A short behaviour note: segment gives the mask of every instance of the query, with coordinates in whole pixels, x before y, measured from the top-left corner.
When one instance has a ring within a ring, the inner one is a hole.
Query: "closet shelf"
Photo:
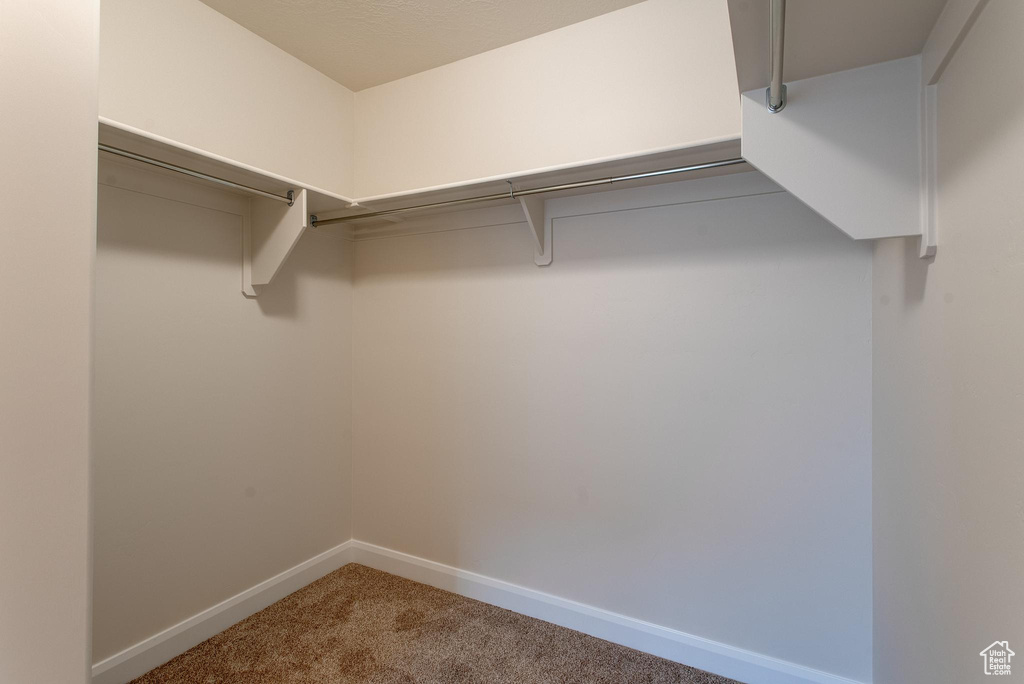
[[[257,297],[262,287],[270,283],[294,248],[309,224],[309,216],[317,212],[333,212],[353,204],[349,198],[152,134],[111,120],[101,118],[99,124],[100,153],[130,159],[129,163],[160,167],[171,173],[177,173],[190,182],[209,184],[249,197],[248,210],[243,217],[243,260],[242,267],[243,295]]]
[[[740,157],[740,140],[736,138],[677,148],[656,150],[570,165],[507,174],[474,180],[356,199],[353,204],[332,212],[318,212],[317,219],[323,220],[396,210],[423,205],[468,202],[475,197],[495,195],[491,205],[518,204],[522,191],[543,186],[568,185],[591,180],[645,173],[657,170],[697,165]],[[358,240],[361,227],[375,226],[402,220],[402,215],[372,216],[336,226],[349,226]],[[574,188],[543,194],[544,199],[619,189],[624,186],[617,184],[613,187],[609,185]],[[747,164],[686,173],[685,178],[689,179],[751,170]],[[684,176],[667,175],[629,181],[630,187],[680,181]],[[453,211],[452,206],[425,207],[415,212],[415,217]],[[334,228],[325,224],[324,229]]]
[[[348,239],[358,240],[377,237],[384,233],[416,232],[422,220],[433,221],[430,217],[455,211],[476,209],[482,211],[504,205],[520,205],[523,219],[535,241],[535,263],[539,266],[551,265],[551,221],[546,212],[546,200],[562,197],[747,171],[751,168],[740,157],[740,140],[730,138],[687,147],[656,150],[586,163],[499,176],[462,183],[364,198],[340,211],[312,215],[310,224],[321,230],[341,230]],[[410,218],[407,230],[398,225]]]
[[[535,263],[539,266],[551,265],[551,220],[546,214],[546,199],[559,197],[670,182],[750,170],[740,158],[740,139],[716,140],[680,148],[656,150],[580,164],[537,170],[356,200],[101,117],[99,132],[100,151],[106,154],[126,154],[133,163],[154,165],[180,173],[190,182],[219,184],[222,188],[249,196],[249,215],[244,218],[243,292],[248,296],[257,296],[261,287],[269,284],[309,225],[356,241],[380,234],[381,226],[399,223],[410,217],[424,217],[468,207],[520,205],[523,219],[535,241]]]
[[[326,213],[342,210],[355,202],[351,198],[230,159],[112,120],[99,117],[99,141],[101,145],[106,145],[244,185],[260,189],[273,194],[286,195],[289,190],[306,189],[308,210],[313,213]]]

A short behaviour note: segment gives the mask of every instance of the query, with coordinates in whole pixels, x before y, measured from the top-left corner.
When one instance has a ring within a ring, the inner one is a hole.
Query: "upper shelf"
[[[101,118],[99,137],[101,143],[221,178],[278,194],[306,189],[307,212],[324,219],[460,199],[532,188],[692,165],[740,156],[740,139],[716,140],[683,148],[658,150],[582,164],[515,174],[381,196],[353,199],[260,169],[114,121]],[[321,229],[358,239],[360,231],[393,222],[395,218],[375,218],[328,226]],[[686,178],[696,178],[750,170],[744,165],[687,173]],[[567,190],[543,195],[547,198],[622,188],[617,185]],[[678,176],[629,181],[631,187],[678,181]],[[520,203],[510,195],[507,199],[497,200],[492,205]],[[416,215],[447,212],[449,208],[418,211]]]
[[[740,142],[738,138],[711,142],[689,147],[645,152],[635,155],[551,169],[545,169],[392,194],[363,198],[336,210],[319,212],[317,216],[319,220],[343,217],[436,203],[455,202],[477,197],[494,195],[499,198],[489,202],[490,206],[520,203],[517,193],[526,190],[684,167],[740,157]],[[393,216],[369,218],[322,228],[328,230],[342,226],[357,240],[361,232],[402,218]],[[621,189],[625,184],[617,183],[613,185],[599,185],[548,192],[534,197],[545,199]],[[686,172],[685,178],[690,179],[749,171],[748,164]],[[629,188],[679,181],[683,177],[667,175],[626,181]],[[417,209],[416,217],[451,212],[452,207]]]
[[[741,160],[739,139],[716,140],[685,148],[658,150],[578,165],[546,169],[358,200],[352,199],[103,118],[98,135],[102,153],[109,154],[115,150],[103,150],[103,145],[142,157],[131,163],[178,167],[167,170],[199,183],[228,182],[247,187],[223,186],[233,192],[252,196],[244,217],[243,293],[256,297],[263,286],[268,285],[310,224],[354,240],[375,235],[375,229],[414,213],[421,216],[451,211],[453,202],[462,207],[467,203],[490,205],[520,204],[524,219],[536,241],[535,263],[541,267],[551,264],[551,224],[546,215],[545,199],[621,188],[624,184],[633,187],[677,181],[683,171],[688,179],[739,172],[750,168]],[[400,209],[410,213],[365,216]],[[719,166],[701,169],[701,165],[712,163]],[[192,177],[194,171],[209,178]],[[254,193],[270,193],[269,199]],[[321,221],[339,221],[320,225]]]
[[[315,214],[341,210],[354,202],[351,198],[291,179],[135,128],[121,123],[100,117],[99,124],[99,143],[117,148],[241,184],[282,195],[291,190],[297,194],[300,189],[306,190],[308,212]]]

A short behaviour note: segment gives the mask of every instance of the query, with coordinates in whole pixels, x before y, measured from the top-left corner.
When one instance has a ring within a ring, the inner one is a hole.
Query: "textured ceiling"
[[[946,0],[788,0],[786,10],[784,69],[785,80],[796,80],[910,56],[920,52]],[[766,86],[769,79],[769,0],[728,0],[740,91]]]
[[[638,3],[643,0],[202,0],[204,3],[344,85],[356,91],[442,65]]]

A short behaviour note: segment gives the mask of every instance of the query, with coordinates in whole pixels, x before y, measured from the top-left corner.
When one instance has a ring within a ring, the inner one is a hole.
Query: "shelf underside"
[[[679,167],[732,158],[740,156],[740,140],[736,139],[533,173],[512,174],[506,179],[494,179],[356,200],[290,179],[110,121],[100,120],[100,142],[172,164],[277,194],[285,194],[289,190],[307,189],[307,211],[323,219],[507,192],[513,188],[519,190]],[[745,163],[733,166],[579,189],[567,190],[540,195],[545,198],[560,197],[742,172],[751,170]],[[435,208],[383,218],[379,217],[325,226],[321,230],[340,233],[356,239],[365,232],[415,216],[425,216],[450,212],[452,208]],[[481,207],[520,203],[511,197],[472,207]],[[186,182],[203,183],[204,181],[181,176]]]

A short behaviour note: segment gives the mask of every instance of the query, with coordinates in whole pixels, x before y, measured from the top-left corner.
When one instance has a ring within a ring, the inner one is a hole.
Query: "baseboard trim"
[[[119,653],[94,664],[92,668],[92,684],[123,684],[164,663],[223,630],[331,572],[351,562],[350,554],[353,542],[350,540],[293,567],[175,625]]]
[[[92,684],[123,684],[162,664],[238,622],[344,565],[353,562],[465,596],[749,684],[863,684],[856,681],[654,624],[489,577],[357,540],[350,540],[301,563],[119,653],[92,665]]]
[[[585,633],[710,672],[751,684],[863,684],[853,680],[717,642],[485,576],[353,539],[349,552],[351,561]]]

